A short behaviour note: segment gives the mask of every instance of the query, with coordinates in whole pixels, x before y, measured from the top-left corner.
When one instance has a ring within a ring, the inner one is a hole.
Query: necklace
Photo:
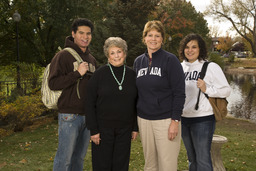
[[[124,80],[125,74],[126,68],[125,70],[125,66],[124,64],[123,74],[121,82],[119,82],[114,73],[110,64],[108,62],[108,65],[114,78],[119,86],[119,90],[121,91],[122,89],[122,84]]]

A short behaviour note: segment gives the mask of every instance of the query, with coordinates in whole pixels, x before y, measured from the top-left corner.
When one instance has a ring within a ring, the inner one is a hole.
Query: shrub
[[[235,59],[235,55],[234,54],[230,54],[229,59],[228,57],[228,62],[233,63]]]
[[[224,59],[219,55],[221,54],[215,53],[210,53],[209,57],[209,61],[215,62],[216,63],[223,69],[225,65]]]
[[[22,131],[25,125],[32,124],[32,120],[36,117],[40,116],[46,109],[41,101],[41,96],[39,91],[38,93],[28,96],[19,96],[14,102],[8,103],[5,101],[2,102],[0,106],[0,117],[1,121],[7,124],[15,131]]]
[[[0,106],[1,104],[4,100],[6,100],[6,97],[3,92],[0,92]]]

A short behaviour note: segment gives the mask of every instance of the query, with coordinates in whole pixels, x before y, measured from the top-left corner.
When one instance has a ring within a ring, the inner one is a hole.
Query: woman
[[[215,127],[215,119],[212,108],[209,101],[203,93],[208,94],[209,97],[220,97],[224,98],[229,96],[231,91],[230,87],[221,68],[217,64],[213,62],[209,63],[204,80],[199,79],[199,75],[204,62],[206,61],[207,56],[207,52],[206,45],[204,41],[199,34],[189,34],[181,41],[180,45],[179,54],[182,61],[183,59],[182,66],[185,73],[186,93],[186,99],[183,111],[182,118],[182,138],[187,151],[188,158],[189,162],[189,171],[213,171],[210,152],[212,139],[214,133]],[[202,93],[199,100],[199,108],[196,110],[195,108],[199,91],[199,88]]]
[[[108,64],[101,67],[95,72],[90,80],[87,88],[88,92],[86,108],[87,120],[88,129],[91,131],[92,159],[93,171],[128,171],[130,154],[131,140],[136,138],[138,129],[136,115],[136,102],[137,98],[136,77],[135,72],[130,68],[124,65],[127,54],[127,45],[125,41],[118,37],[110,37],[105,41],[104,48],[104,52],[108,60]]]
[[[143,42],[147,47],[146,52],[135,59],[134,66],[137,76],[136,83],[138,90],[138,99],[137,106],[138,122],[143,149],[145,160],[144,171],[177,171],[177,160],[180,148],[181,137],[180,124],[180,119],[185,99],[185,89],[184,74],[180,63],[177,57],[170,53],[165,51],[161,48],[164,38],[164,27],[160,21],[150,21],[145,24],[143,35]]]

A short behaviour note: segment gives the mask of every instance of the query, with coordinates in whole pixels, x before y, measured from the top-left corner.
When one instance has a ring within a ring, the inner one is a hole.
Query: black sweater
[[[122,90],[119,90],[119,86],[113,76],[108,65],[104,65],[95,72],[90,80],[88,84],[87,90],[86,107],[86,116],[87,128],[91,131],[91,135],[99,134],[99,128],[116,128],[133,127],[133,131],[137,131],[138,129],[137,125],[136,112],[137,88],[136,87],[136,75],[134,71],[130,68],[126,66],[125,77],[122,86]],[[112,66],[113,72],[120,83],[122,79],[124,66],[116,67]]]

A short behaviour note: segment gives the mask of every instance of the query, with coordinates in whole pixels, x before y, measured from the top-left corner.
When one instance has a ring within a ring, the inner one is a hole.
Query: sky
[[[205,20],[207,20],[208,26],[208,27],[217,26],[219,30],[220,36],[224,36],[228,35],[225,33],[228,31],[230,36],[234,36],[236,33],[234,31],[230,32],[230,28],[232,27],[231,23],[227,21],[228,22],[220,22],[216,20],[215,20],[211,17],[209,16],[204,17]],[[211,0],[187,0],[185,1],[190,1],[197,11],[203,13],[206,9],[206,7],[210,5]]]

